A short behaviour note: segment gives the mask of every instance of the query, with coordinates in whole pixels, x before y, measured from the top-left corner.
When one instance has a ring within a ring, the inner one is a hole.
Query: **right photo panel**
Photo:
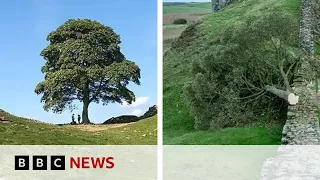
[[[163,109],[164,179],[227,179],[315,179],[320,178],[320,130],[319,126],[320,112],[319,80],[320,76],[320,0],[163,0]]]

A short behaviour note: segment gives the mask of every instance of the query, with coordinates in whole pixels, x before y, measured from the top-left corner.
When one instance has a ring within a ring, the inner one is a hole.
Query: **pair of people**
[[[75,123],[76,125],[74,114],[72,114],[72,123]],[[81,117],[78,113],[78,125],[79,123],[80,125]]]

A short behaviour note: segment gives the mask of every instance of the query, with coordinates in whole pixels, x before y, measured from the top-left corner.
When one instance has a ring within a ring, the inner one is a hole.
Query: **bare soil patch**
[[[186,13],[180,14],[180,13],[178,14],[164,14],[163,17],[163,23],[164,25],[171,24],[172,24],[175,19],[183,18],[187,20],[188,21],[194,21],[201,17],[211,13]]]
[[[103,125],[81,125],[83,124],[79,125],[67,125],[63,127],[76,129],[89,132],[93,132],[104,131],[110,129],[118,128],[126,126],[129,124],[133,124],[131,123],[125,123],[121,124],[117,124]]]

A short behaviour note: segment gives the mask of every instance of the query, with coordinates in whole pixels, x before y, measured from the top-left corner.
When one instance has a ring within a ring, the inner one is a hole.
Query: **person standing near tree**
[[[76,124],[74,114],[72,114],[72,124]]]
[[[78,113],[78,125],[79,123],[80,125],[81,117]]]

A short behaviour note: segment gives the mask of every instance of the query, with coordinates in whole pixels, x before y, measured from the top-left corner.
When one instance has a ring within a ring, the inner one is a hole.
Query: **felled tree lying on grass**
[[[83,103],[82,122],[86,124],[90,123],[88,115],[88,107],[91,102],[97,103],[101,102],[105,105],[112,103],[121,103],[124,101],[130,104],[135,100],[135,96],[133,92],[126,88],[130,81],[140,85],[140,68],[133,62],[126,60],[124,55],[120,52],[120,37],[109,27],[103,25],[96,21],[85,19],[71,19],[47,36],[47,39],[50,43],[41,53],[45,60],[45,64],[41,70],[45,75],[45,79],[36,86],[35,92],[42,95],[41,102],[44,102],[44,109],[59,113],[68,107],[72,110],[75,107],[71,104],[74,100],[78,100]]]
[[[257,118],[263,114],[269,113],[277,117],[284,115],[288,104],[294,105],[298,102],[298,98],[292,91],[291,87],[295,70],[299,66],[302,61],[311,61],[312,59],[302,54],[299,49],[298,43],[299,23],[292,17],[288,15],[279,13],[272,13],[260,19],[250,18],[245,22],[235,27],[231,27],[225,30],[214,43],[215,51],[210,53],[203,59],[194,61],[192,67],[193,81],[187,85],[184,92],[184,96],[189,105],[191,114],[195,117],[195,128],[200,130],[215,129],[234,126],[245,123]],[[306,74],[312,74],[311,70]]]

